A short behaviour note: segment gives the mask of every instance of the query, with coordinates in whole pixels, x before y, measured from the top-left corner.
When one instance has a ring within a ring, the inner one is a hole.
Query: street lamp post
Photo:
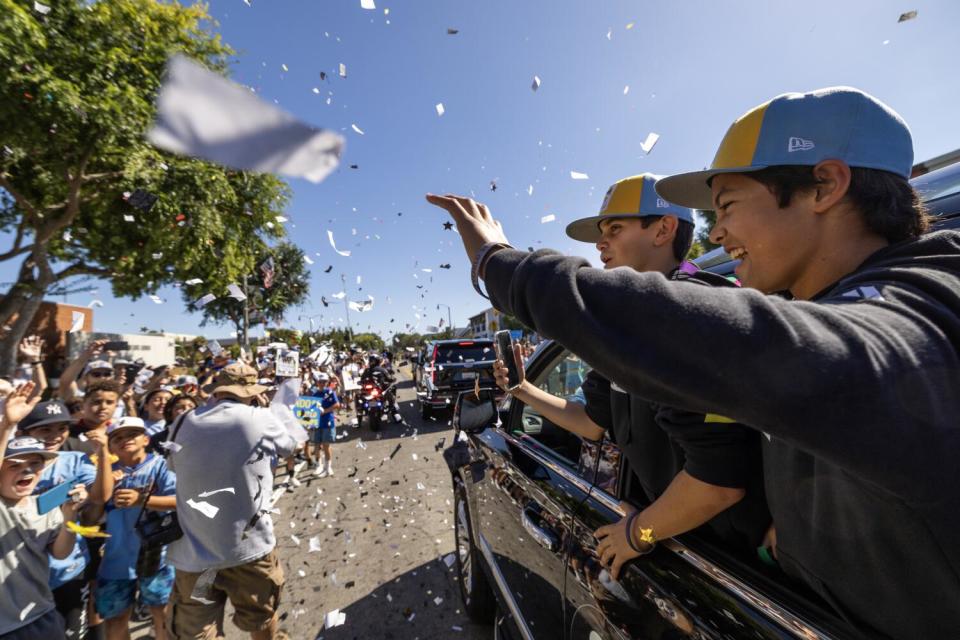
[[[452,310],[450,306],[446,304],[442,303],[437,303],[437,310],[439,310],[441,306],[446,307],[448,312],[448,327],[451,332],[452,337],[454,329],[452,322]]]
[[[347,324],[347,339],[350,340],[352,336],[352,326],[350,321],[349,308],[349,295],[345,295],[344,298],[345,309]],[[341,279],[344,293],[346,294],[345,276],[342,272]]]

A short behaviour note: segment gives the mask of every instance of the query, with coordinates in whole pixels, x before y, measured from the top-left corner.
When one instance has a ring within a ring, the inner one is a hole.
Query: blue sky
[[[310,315],[316,324],[344,326],[343,303],[324,309],[319,299],[342,290],[340,273],[345,275],[349,299],[376,298],[372,312],[350,314],[354,329],[389,332],[437,324],[450,304],[456,325],[488,306],[469,286],[469,267],[456,233],[443,230],[444,216],[422,200],[426,191],[473,194],[489,206],[516,247],[550,247],[596,260],[594,247],[569,240],[562,230],[573,219],[595,213],[610,182],[645,171],[665,174],[707,166],[728,124],[747,109],[778,94],[846,83],[869,91],[895,108],[912,127],[917,162],[960,147],[960,87],[953,81],[960,52],[960,2],[809,1],[524,1],[376,0],[376,11],[363,10],[359,0],[226,0],[211,0],[210,9],[225,40],[238,51],[233,77],[307,122],[342,132],[348,142],[341,167],[320,185],[294,179],[288,235],[312,257],[312,301],[288,313],[287,325],[307,329]],[[185,313],[177,289],[163,288],[164,313],[150,300],[113,299],[105,282],[96,296],[105,304],[95,310],[95,330],[135,332],[139,327],[223,337],[231,328],[199,327],[200,316]],[[662,136],[648,157],[639,146],[651,131]],[[326,239],[331,229],[340,248],[353,251],[349,259],[335,254]],[[16,264],[0,264],[0,281],[11,280]],[[897,16],[916,8],[917,19],[897,24]],[[85,305],[95,296],[78,293],[67,301]],[[571,180],[571,170],[588,174],[589,180]],[[536,93],[530,89],[535,74],[543,83]],[[347,78],[338,77],[338,63],[346,64]],[[541,225],[540,218],[551,213],[557,221]],[[438,117],[435,104],[443,102],[445,114]]]

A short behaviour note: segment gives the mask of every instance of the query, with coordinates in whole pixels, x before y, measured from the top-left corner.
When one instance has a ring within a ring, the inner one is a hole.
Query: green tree
[[[397,352],[406,351],[407,346],[413,349],[418,352],[423,346],[427,338],[425,335],[417,333],[396,333],[392,339],[392,346]]]
[[[255,258],[270,237],[282,237],[284,229],[274,221],[288,201],[286,184],[272,176],[228,170],[204,162],[163,153],[146,143],[144,134],[154,118],[154,102],[168,55],[180,51],[225,74],[230,50],[211,29],[213,24],[204,5],[185,6],[148,0],[114,0],[91,3],[80,0],[53,2],[47,16],[34,11],[32,0],[0,0],[0,173],[0,231],[8,232],[12,244],[0,250],[0,260],[21,260],[17,278],[0,302],[0,323],[11,327],[0,340],[0,372],[11,371],[17,346],[45,296],[64,292],[86,277],[108,279],[115,295],[136,297],[155,292],[159,286],[201,277],[205,284],[185,288],[184,296],[193,300],[253,269]],[[151,209],[133,207],[123,195],[139,189],[159,197]]]
[[[709,233],[716,221],[715,211],[709,210],[699,210],[694,214],[701,219],[702,225],[697,228],[694,239],[694,245],[700,245],[700,255],[710,251],[720,246],[711,242],[709,238]]]
[[[274,247],[264,247],[251,263],[247,280],[247,307],[250,314],[250,326],[283,321],[284,313],[290,308],[301,304],[306,300],[309,290],[309,276],[304,259],[303,251],[290,242],[282,242]],[[201,306],[198,299],[189,300],[187,306],[192,311],[201,311],[203,315],[202,325],[212,322],[216,324],[231,322],[236,329],[239,341],[244,342],[244,302],[222,294],[217,300]],[[260,267],[269,258],[273,260],[274,272],[273,282],[269,288],[265,287],[264,275]],[[229,272],[217,273],[219,291],[224,291],[230,282]],[[242,282],[244,276],[233,275],[233,283]]]

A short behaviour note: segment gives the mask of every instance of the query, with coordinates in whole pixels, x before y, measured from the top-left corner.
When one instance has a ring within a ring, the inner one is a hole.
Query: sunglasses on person
[[[113,371],[107,370],[103,370],[99,371],[92,371],[88,373],[89,376],[95,378],[112,378],[114,374],[113,375]]]

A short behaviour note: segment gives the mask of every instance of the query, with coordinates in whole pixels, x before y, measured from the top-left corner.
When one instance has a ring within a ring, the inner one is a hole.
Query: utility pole
[[[249,351],[249,337],[248,333],[249,329],[249,303],[248,280],[247,274],[244,274],[243,283],[243,291],[244,295],[243,308],[243,332],[242,341],[245,348]]]
[[[347,324],[347,336],[348,340],[352,340],[352,326],[350,321],[349,308],[349,295],[346,295],[345,275],[342,272],[341,277],[344,292],[345,294],[344,299],[345,309]]]

